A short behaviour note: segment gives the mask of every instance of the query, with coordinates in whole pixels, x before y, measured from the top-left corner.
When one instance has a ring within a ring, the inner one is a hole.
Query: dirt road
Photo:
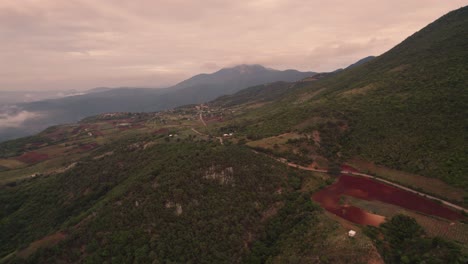
[[[401,185],[396,183],[391,182],[387,180],[370,175],[362,173],[355,172],[344,170],[342,170],[341,173],[344,174],[364,177],[379,181],[406,191],[420,195],[429,199],[437,201],[445,205],[454,209],[462,211],[468,214],[468,210],[463,207],[454,204],[439,198],[423,193]],[[327,173],[327,170],[310,168],[288,162],[285,158],[277,158],[271,157],[277,160],[288,165],[288,166],[303,170],[312,171],[316,172]]]

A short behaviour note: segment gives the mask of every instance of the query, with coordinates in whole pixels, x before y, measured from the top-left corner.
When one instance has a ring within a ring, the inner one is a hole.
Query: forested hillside
[[[442,179],[448,183],[466,188],[468,183],[465,177],[468,173],[465,144],[468,110],[466,103],[468,99],[468,38],[468,6],[448,14],[426,27],[386,53],[368,62],[325,77],[320,80],[301,84],[303,88],[295,89],[276,102],[247,113],[243,118],[244,122],[235,121],[236,126],[246,135],[252,138],[261,138],[295,130],[305,132],[317,129],[330,140],[327,144],[336,147],[328,149],[330,155],[343,160],[353,157],[358,157],[397,169]]]
[[[466,134],[468,111],[468,6],[442,17],[383,55],[338,72],[316,75],[297,82],[277,82],[255,86],[210,102],[151,113],[114,112],[89,117],[78,123],[51,127],[37,135],[0,144],[0,263],[374,263],[466,263],[468,259],[466,203],[467,176]],[[370,171],[372,166],[353,168],[354,162],[377,164],[380,172]],[[201,75],[188,83],[196,84],[207,76]]]
[[[1,191],[0,202],[4,205],[0,219],[1,257],[4,263],[49,263],[53,262],[116,263],[146,263],[154,261],[182,263],[239,263],[247,261],[253,263],[276,256],[285,245],[279,242],[284,235],[301,230],[306,226],[324,222],[324,227],[315,230],[327,234],[339,226],[323,218],[323,211],[310,200],[308,191],[300,191],[302,182],[310,174],[288,170],[286,166],[263,155],[256,154],[245,147],[233,145],[223,146],[215,143],[197,142],[187,139],[180,142],[167,142],[161,138],[158,145],[147,148],[130,148],[145,138],[120,141],[120,144],[100,149],[93,158],[84,159],[74,168],[62,174],[28,180],[17,186],[4,186]],[[368,258],[370,243],[363,237],[362,244],[353,246],[340,243],[335,245],[344,247],[342,254],[326,257],[331,260],[348,261],[363,260]],[[314,259],[321,253],[318,235],[316,245],[310,245],[316,249],[303,256]],[[249,249],[260,236],[267,247],[266,251],[257,243],[253,252]],[[112,155],[102,155],[110,150],[114,151]],[[316,188],[323,184],[317,179]]]

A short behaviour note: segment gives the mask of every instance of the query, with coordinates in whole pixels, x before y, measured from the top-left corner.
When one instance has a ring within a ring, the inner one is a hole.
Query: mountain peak
[[[241,64],[233,67],[229,67],[223,68],[217,72],[234,72],[242,74],[251,74],[259,72],[271,71],[275,71],[277,70],[267,68],[259,64]]]

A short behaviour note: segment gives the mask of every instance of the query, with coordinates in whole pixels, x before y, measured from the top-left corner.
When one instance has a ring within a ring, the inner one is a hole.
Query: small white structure
[[[352,230],[349,230],[348,235],[350,237],[354,237],[356,235],[356,231]]]

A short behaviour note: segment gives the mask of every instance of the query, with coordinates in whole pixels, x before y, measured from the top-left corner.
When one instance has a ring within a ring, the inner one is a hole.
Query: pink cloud
[[[71,1],[49,0],[0,1],[0,36],[2,43],[0,58],[7,63],[0,64],[0,90],[16,89],[85,89],[97,86],[166,86],[203,71],[212,71],[216,68],[243,63],[261,63],[268,67],[283,69],[293,68],[301,70],[329,71],[346,66],[365,56],[381,54],[437,18],[450,11],[466,5],[466,1],[458,0],[445,1],[435,0],[352,1],[338,0],[325,1],[311,0],[268,0],[232,1],[210,0],[203,1],[155,0],[126,1],[122,0],[79,0]]]

